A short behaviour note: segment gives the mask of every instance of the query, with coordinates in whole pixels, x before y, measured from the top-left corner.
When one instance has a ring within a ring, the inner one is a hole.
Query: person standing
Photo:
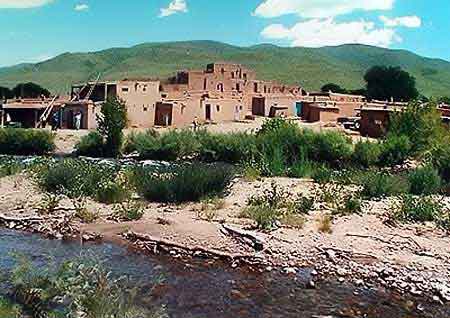
[[[52,116],[51,125],[52,131],[57,131],[57,130],[59,127],[59,122],[60,120],[59,115],[59,111],[55,111]]]
[[[81,126],[82,114],[80,110],[75,116],[75,128],[76,130],[80,130],[81,128]]]

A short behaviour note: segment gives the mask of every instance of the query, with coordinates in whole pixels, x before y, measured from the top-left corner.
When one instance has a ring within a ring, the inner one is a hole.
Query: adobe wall
[[[117,97],[125,102],[127,110],[128,121],[129,121],[128,125],[132,128],[150,128],[154,126],[154,122],[156,103],[161,100],[161,95],[159,91],[160,83],[159,81],[120,81],[117,85]]]

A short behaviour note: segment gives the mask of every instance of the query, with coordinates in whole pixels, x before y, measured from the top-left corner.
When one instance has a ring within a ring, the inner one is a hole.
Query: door
[[[296,102],[296,114],[298,117],[302,117],[303,113],[303,103],[301,102]]]
[[[205,117],[207,121],[211,121],[211,106],[210,104],[206,104],[205,107]]]
[[[254,97],[252,100],[252,114],[258,116],[265,116],[265,98],[261,97]]]
[[[155,125],[158,126],[171,126],[172,124],[172,104],[162,103],[158,103],[156,104],[155,115]]]

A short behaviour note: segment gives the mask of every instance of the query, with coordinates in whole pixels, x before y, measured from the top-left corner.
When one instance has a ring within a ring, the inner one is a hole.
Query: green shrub
[[[381,147],[381,151],[379,164],[382,166],[392,166],[402,164],[406,161],[411,154],[412,145],[409,138],[406,136],[399,136],[391,135],[382,143]]]
[[[81,156],[86,156],[90,157],[99,158],[103,157],[105,153],[105,147],[103,138],[101,134],[96,131],[92,131],[87,135],[82,137],[80,141],[75,145],[75,151],[76,155]]]
[[[333,177],[333,172],[331,169],[324,165],[320,165],[313,170],[312,176],[311,176],[314,181],[320,184],[330,183]]]
[[[413,154],[419,154],[427,151],[433,148],[443,137],[443,136],[448,134],[442,124],[441,115],[435,102],[431,102],[424,104],[417,102],[412,102],[401,112],[397,112],[393,113],[390,119],[389,130],[388,135],[401,136],[407,136],[411,138],[411,150]]]
[[[428,195],[436,193],[440,190],[442,185],[442,181],[437,170],[431,166],[426,166],[424,167],[415,169],[415,170],[409,173],[408,178],[411,187],[410,190],[411,193],[417,195]]]
[[[156,144],[156,140],[159,136],[158,132],[153,129],[149,129],[144,132],[137,133],[133,131],[127,136],[123,151],[127,154],[134,153],[132,152],[144,153],[146,148],[151,148],[151,144],[152,145]]]
[[[435,147],[432,151],[431,154],[431,161],[434,167],[436,167],[442,179],[448,182],[450,181],[450,144],[448,143],[442,143],[439,147]]]
[[[54,138],[55,138],[54,134],[44,130],[24,129],[4,128],[6,129],[0,129],[0,154],[13,155],[45,155],[55,150]]]
[[[265,204],[260,204],[256,205],[250,205],[245,208],[242,212],[240,216],[246,218],[254,220],[258,228],[264,230],[270,230],[274,228],[276,223],[283,215],[282,211],[272,206]]]
[[[352,157],[353,157],[353,162],[358,165],[362,167],[368,168],[375,165],[379,163],[381,152],[381,146],[377,142],[361,141],[356,144]]]
[[[362,200],[357,195],[351,194],[344,194],[346,195],[341,195],[343,196],[339,198],[334,202],[336,203],[333,208],[333,215],[339,215],[343,216],[355,214],[359,214],[362,212],[363,204]]]
[[[114,183],[117,176],[117,171],[114,167],[104,166],[75,159],[68,159],[52,164],[46,165],[37,173],[38,183],[44,190],[52,193],[63,194],[71,198],[77,198],[85,196],[89,196],[93,198],[97,198],[99,191],[102,187],[100,185],[105,184]]]
[[[254,134],[241,133],[219,134],[213,134],[203,131],[196,134],[201,144],[199,156],[200,160],[211,162],[216,161],[220,161],[230,163],[236,163],[243,162],[254,157],[257,152],[256,145],[256,138]]]
[[[143,217],[144,213],[144,205],[140,202],[139,201],[127,200],[117,205],[114,209],[113,218],[119,221],[129,222],[130,221],[135,221],[139,220]]]
[[[347,161],[351,158],[353,147],[350,139],[338,132],[330,131],[325,132],[317,133],[315,135],[313,132],[312,142],[309,146],[309,158],[318,162],[341,163]],[[309,132],[305,132],[306,135]]]
[[[307,178],[312,176],[316,167],[315,167],[313,163],[309,161],[300,161],[295,163],[290,167],[288,172],[288,176],[294,178]]]
[[[434,199],[431,197],[415,197],[411,195],[403,195],[399,203],[394,206],[393,215],[395,219],[406,222],[433,222],[431,221],[439,220],[444,213],[444,207],[442,203],[438,200]]]
[[[128,189],[123,185],[116,182],[108,181],[106,183],[102,183],[98,185],[97,193],[96,195],[97,201],[103,203],[108,204],[119,203],[130,197],[130,193]]]
[[[268,133],[272,133],[281,130],[286,129],[290,127],[294,127],[296,125],[295,124],[289,121],[282,118],[276,117],[278,118],[274,118],[266,120],[264,122],[257,134],[259,135],[263,135]]]
[[[292,201],[292,206],[290,211],[295,214],[307,214],[313,209],[315,202],[314,198],[305,196],[301,194],[300,194]]]
[[[372,172],[368,173],[362,181],[362,190],[361,194],[365,197],[370,198],[381,198],[409,192],[409,185],[407,181],[404,177],[400,176],[392,175],[386,173],[380,172]]]
[[[215,166],[196,164],[185,166],[181,166],[173,168],[168,171],[156,172],[150,169],[142,168],[135,169],[134,179],[138,190],[147,200],[155,202],[166,202],[177,203],[193,201],[198,201],[207,196],[212,196],[222,193],[229,184],[234,174],[233,169],[227,166]]]
[[[0,178],[17,174],[20,172],[24,169],[23,165],[11,159],[3,158],[1,158],[0,167]]]

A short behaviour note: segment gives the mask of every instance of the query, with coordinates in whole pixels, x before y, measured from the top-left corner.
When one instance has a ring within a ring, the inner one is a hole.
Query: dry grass
[[[331,234],[332,232],[332,216],[329,214],[324,214],[317,219],[318,227],[319,232],[324,233]]]
[[[290,214],[288,214],[284,216],[281,221],[283,225],[296,229],[302,229],[304,226],[306,222],[306,221],[305,217],[298,215]]]
[[[211,222],[215,220],[218,214],[217,211],[225,208],[226,204],[225,200],[221,198],[217,197],[213,197],[213,198],[206,199],[202,201],[200,209],[198,211],[198,218]]]

